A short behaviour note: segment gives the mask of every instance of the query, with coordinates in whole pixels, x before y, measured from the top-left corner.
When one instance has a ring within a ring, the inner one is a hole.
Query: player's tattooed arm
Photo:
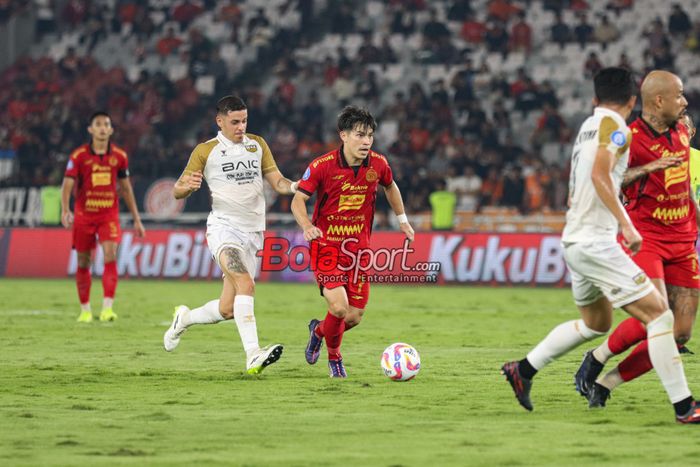
[[[227,248],[223,251],[226,258],[226,267],[229,272],[234,273],[247,273],[248,271],[244,262],[241,256],[240,250],[233,248]]]
[[[173,195],[176,199],[180,199],[188,197],[195,191],[201,188],[203,179],[203,175],[201,171],[195,171],[190,173],[183,173],[176,182],[173,188]]]
[[[660,170],[664,170],[671,167],[676,167],[682,164],[683,160],[682,157],[663,157],[641,166],[630,167],[626,170],[623,176],[622,187],[625,187],[645,176],[649,174]]]

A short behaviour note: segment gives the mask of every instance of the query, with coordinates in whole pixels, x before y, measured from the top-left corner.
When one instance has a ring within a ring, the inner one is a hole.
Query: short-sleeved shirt
[[[623,191],[627,200],[626,208],[633,223],[643,237],[670,242],[695,241],[697,236],[696,210],[690,195],[689,159],[690,155],[689,138],[685,125],[677,124],[662,134],[658,133],[642,119],[638,118],[630,126],[633,136],[630,154],[629,167],[642,166],[663,157],[681,156],[683,160],[681,165],[648,174],[626,187]]]
[[[129,177],[128,160],[127,153],[121,148],[114,144],[110,143],[105,154],[96,154],[90,144],[86,144],[79,147],[70,155],[64,176],[76,179],[75,213],[76,223],[82,219],[93,221],[118,219],[119,209],[117,190],[117,179]]]
[[[612,213],[603,203],[596,191],[591,179],[592,170],[599,148],[605,149],[614,155],[616,160],[611,174],[616,190],[619,191],[629,156],[631,133],[621,115],[607,108],[596,107],[593,115],[585,120],[580,129],[573,147],[569,185],[569,208],[566,215],[566,224],[562,236],[562,242],[572,242],[615,241],[619,226],[617,220]]]
[[[212,201],[212,215],[228,223],[243,232],[256,232],[265,230],[265,201],[263,189],[263,175],[278,170],[269,146],[262,137],[247,133],[240,143],[234,143],[219,132],[215,138],[196,146],[191,155],[183,174],[187,175],[200,170],[210,189]]]
[[[356,167],[349,166],[343,154],[342,147],[315,159],[307,168],[297,189],[311,197],[315,192],[317,196],[312,222],[323,232],[322,242],[328,244],[340,244],[348,238],[356,238],[358,242],[348,245],[348,249],[368,247],[375,210],[376,196],[378,185],[387,187],[393,183],[393,175],[386,157],[371,150],[361,165]]]

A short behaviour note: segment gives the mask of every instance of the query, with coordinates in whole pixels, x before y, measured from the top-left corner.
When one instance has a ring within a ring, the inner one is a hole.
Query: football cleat
[[[315,331],[318,327],[320,325],[320,321],[316,319],[312,319],[309,323],[308,327],[309,329],[309,338],[305,352],[305,356],[307,363],[312,364],[312,365],[316,363],[319,357],[323,341],[323,338],[319,337],[318,336]]]
[[[519,362],[513,361],[504,364],[501,369],[501,374],[505,375],[506,379],[510,384],[520,405],[530,412],[534,409],[530,399],[530,392],[532,385],[532,380],[523,378],[520,374],[518,368]]]
[[[676,422],[683,424],[700,424],[700,405],[697,401],[693,401],[690,411],[686,414],[682,416],[676,416]]]
[[[103,309],[100,314],[99,319],[101,322],[105,322],[114,321],[118,318],[117,314],[113,312],[114,311],[110,308],[106,308],[108,309]]]
[[[582,396],[587,397],[590,389],[593,385],[601,372],[604,366],[593,357],[593,350],[590,350],[585,353],[581,364],[574,377],[575,389]]]
[[[344,366],[342,358],[336,360],[330,359],[328,363],[330,376],[332,378],[347,378],[347,374]]]
[[[251,357],[247,363],[247,373],[252,375],[259,374],[268,366],[278,361],[282,354],[283,350],[283,346],[279,344],[272,344],[260,349]]]
[[[166,331],[163,338],[164,349],[169,352],[173,351],[179,344],[180,338],[187,329],[182,323],[182,316],[186,313],[190,311],[190,309],[183,305],[176,307],[173,316],[173,321],[170,327]]]
[[[610,397],[611,391],[607,388],[595,382],[591,387],[589,391],[587,396],[589,403],[589,408],[603,408],[606,406],[606,402]]]
[[[89,311],[82,311],[79,316],[77,320],[77,322],[82,323],[89,323],[93,321],[93,316],[91,312]]]

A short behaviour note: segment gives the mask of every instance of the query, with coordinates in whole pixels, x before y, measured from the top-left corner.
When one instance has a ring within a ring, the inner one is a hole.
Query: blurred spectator
[[[574,29],[574,35],[575,39],[580,45],[581,49],[584,49],[586,44],[588,44],[593,38],[593,27],[588,23],[586,14],[582,13],[578,15],[579,17],[579,23]]]
[[[363,34],[363,41],[358,50],[357,53],[359,63],[366,64],[374,63],[378,63],[382,61],[381,51],[372,43],[372,35],[369,31]]]
[[[508,33],[501,21],[496,20],[490,23],[487,29],[485,37],[485,43],[489,52],[500,53],[505,58],[507,58],[509,41]]]
[[[424,26],[422,32],[425,45],[428,48],[432,48],[433,46],[441,44],[445,39],[449,40],[450,36],[450,32],[444,23],[438,19],[436,10],[430,10],[430,18]]]
[[[331,20],[331,30],[335,33],[344,35],[355,32],[355,16],[354,16],[350,5],[342,1],[339,8],[335,9],[335,12]]]
[[[514,52],[522,51],[529,55],[532,49],[532,29],[525,19],[526,16],[524,12],[518,12],[518,19],[511,28],[510,37],[510,50]]]
[[[465,21],[468,16],[473,13],[470,0],[453,0],[450,5],[448,9],[447,16],[448,20],[453,21],[457,21],[461,22]]]
[[[508,0],[491,0],[488,6],[488,14],[489,18],[505,23],[509,22],[511,18],[520,13],[521,9]]]
[[[166,32],[166,35],[159,40],[156,45],[156,49],[158,53],[163,59],[169,55],[173,54],[182,44],[183,42],[180,38],[176,37],[174,27],[169,27]]]
[[[620,16],[621,12],[625,10],[631,9],[634,3],[634,0],[610,0],[606,6],[606,9],[611,10],[617,15],[615,16]]]
[[[601,17],[601,22],[595,27],[594,31],[593,36],[596,42],[600,43],[603,49],[605,51],[609,43],[616,41],[619,37],[620,33],[617,27],[612,23],[611,23],[606,15]]]
[[[561,47],[559,48],[564,48],[565,44],[571,40],[571,31],[568,25],[563,21],[561,13],[557,12],[555,17],[555,21],[550,30],[552,43],[553,42]]]
[[[535,130],[531,138],[531,142],[535,148],[539,148],[544,144],[548,142],[566,142],[570,136],[570,132],[564,120],[554,107],[548,103],[544,103],[542,114],[538,120]]]
[[[522,176],[522,169],[518,166],[513,166],[505,170],[503,174],[503,183],[502,196],[500,202],[500,206],[514,207],[522,212],[523,208],[525,188]]]
[[[203,9],[201,5],[190,0],[185,0],[175,6],[172,13],[172,19],[180,24],[180,31],[184,31],[197,16],[203,12]]]
[[[481,185],[479,204],[477,210],[480,211],[482,207],[489,206],[495,206],[499,205],[503,194],[504,179],[501,174],[498,168],[494,167],[491,167]]]
[[[597,72],[603,68],[603,66],[600,61],[596,53],[597,52],[590,52],[584,64],[584,78],[588,79],[592,78]]]
[[[36,31],[39,38],[40,38],[45,34],[55,32],[56,28],[55,16],[54,11],[55,5],[53,0],[34,0],[34,3],[36,15]]]
[[[692,23],[687,13],[683,9],[680,4],[677,3],[672,5],[672,12],[669,17],[668,22],[668,27],[669,31],[673,36],[685,38],[689,34],[692,29]]]
[[[479,21],[471,14],[469,14],[463,23],[461,30],[460,35],[467,43],[476,44],[482,43],[486,35],[487,29],[484,23]]]

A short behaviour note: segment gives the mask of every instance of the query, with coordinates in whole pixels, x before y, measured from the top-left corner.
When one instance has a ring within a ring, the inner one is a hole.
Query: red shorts
[[[119,242],[121,238],[121,231],[118,219],[102,219],[94,221],[87,219],[83,219],[74,221],[73,232],[73,248],[77,251],[89,251],[95,248],[97,242],[96,237],[99,237],[100,242],[110,241]]]
[[[323,294],[323,289],[333,289],[339,287],[344,287],[346,291],[349,305],[356,308],[364,309],[368,303],[370,288],[370,283],[365,280],[364,276],[365,272],[352,268],[354,258],[340,254],[336,254],[334,260],[331,261],[332,265],[324,264],[320,266],[319,265],[329,260],[329,255],[323,255],[318,261],[312,258],[312,264],[317,265],[312,268],[322,296]],[[366,267],[366,259],[363,255],[361,263]]]
[[[635,263],[652,279],[658,278],[670,285],[687,288],[700,289],[700,273],[698,269],[698,256],[694,242],[672,243],[674,242],[663,243],[657,240],[644,239],[640,251],[632,257]]]

